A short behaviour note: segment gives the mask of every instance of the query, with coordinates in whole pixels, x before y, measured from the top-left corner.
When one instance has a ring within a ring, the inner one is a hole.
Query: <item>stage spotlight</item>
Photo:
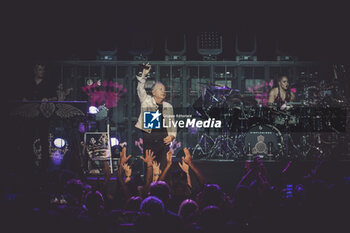
[[[119,140],[115,137],[111,137],[111,147],[118,146],[119,144]]]
[[[167,55],[165,56],[165,60],[168,61],[186,61],[186,56],[184,55],[186,51],[186,37],[187,36],[183,35],[183,46],[180,50],[180,48],[174,49],[176,50],[170,49],[169,48],[168,42],[170,39],[173,44],[171,45],[178,45],[180,41],[181,41],[177,34],[173,35],[171,35],[166,38],[165,43],[165,52]]]
[[[61,138],[57,138],[54,140],[54,144],[57,148],[61,148],[65,146],[65,140]]]
[[[133,31],[131,34],[130,45],[128,53],[132,56],[134,61],[147,61],[149,60],[149,56],[153,53],[154,47],[154,40],[151,33],[148,29],[143,31],[137,31],[139,32]],[[139,36],[141,32],[142,36]]]
[[[241,51],[239,47],[239,39],[238,35],[236,35],[235,46],[235,51],[237,55],[236,57],[236,61],[257,61],[257,55],[256,57],[257,49],[257,42],[256,35],[254,35],[254,43],[253,48],[249,51]],[[245,35],[248,36],[243,38],[245,39],[243,42],[247,42],[245,41],[249,40],[249,36]],[[242,43],[242,41],[240,42]]]
[[[98,49],[97,51],[98,55],[96,57],[97,60],[115,61],[117,60],[117,56],[116,55],[118,51],[118,50],[115,46],[114,50],[109,51],[105,50],[102,50]]]
[[[96,106],[90,106],[89,109],[89,113],[92,114],[96,114],[100,111],[99,110]]]
[[[292,52],[290,48],[283,46],[282,51],[280,48],[280,42],[278,39],[276,42],[276,60],[279,61],[297,61],[298,59],[299,58],[293,55],[292,56]]]
[[[201,32],[197,37],[197,52],[201,55],[202,55],[203,60],[210,61],[217,60],[217,56],[221,54],[223,51],[222,36],[217,32]]]

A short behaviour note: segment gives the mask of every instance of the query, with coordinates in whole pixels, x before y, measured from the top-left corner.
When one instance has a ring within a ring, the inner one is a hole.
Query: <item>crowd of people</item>
[[[312,170],[296,183],[291,179],[298,171],[293,170],[293,162],[291,162],[281,171],[279,184],[272,184],[269,180],[268,171],[258,156],[246,164],[246,173],[234,189],[232,194],[225,193],[219,184],[207,183],[206,179],[192,161],[191,154],[187,148],[183,148],[184,154],[180,162],[175,162],[171,149],[166,156],[166,165],[162,172],[152,150],[146,150],[144,157],[139,157],[144,161],[145,173],[143,177],[138,174],[133,174],[133,167],[129,160],[133,156],[127,155],[125,146],[120,154],[120,162],[117,171],[112,174],[109,165],[105,163],[105,178],[93,184],[84,177],[67,170],[57,170],[45,176],[37,177],[36,182],[27,182],[19,180],[8,181],[17,189],[11,192],[18,195],[10,196],[11,190],[4,190],[6,195],[3,217],[4,226],[10,232],[165,232],[321,232],[346,232],[349,206],[350,187],[339,172],[337,161],[320,156]],[[198,188],[191,184],[191,177],[199,182]]]

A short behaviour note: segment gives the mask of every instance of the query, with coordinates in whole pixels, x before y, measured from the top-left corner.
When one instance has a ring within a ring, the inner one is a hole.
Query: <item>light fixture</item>
[[[58,148],[63,148],[65,145],[66,144],[64,139],[60,138],[56,138],[55,140],[54,138],[54,145]]]
[[[236,35],[235,46],[235,51],[237,55],[236,57],[236,61],[257,61],[257,55],[256,57],[257,48],[257,44],[256,35],[254,35],[254,46],[252,50],[250,51],[242,51],[237,47],[239,47],[238,44],[239,43],[238,39],[238,35]]]
[[[291,55],[291,52],[289,51],[282,51],[280,48],[280,44],[278,39],[276,42],[276,60],[279,61],[296,61],[299,59],[295,56]]]
[[[197,52],[201,55],[202,55],[203,60],[209,60],[207,61],[217,60],[217,55],[221,54],[223,50],[222,43],[222,36],[217,32],[201,32],[197,37]]]
[[[183,49],[181,50],[176,51],[170,50],[168,48],[168,43],[169,39],[172,39],[173,44],[177,45],[179,43],[179,39],[174,36],[167,37],[165,41],[165,52],[167,55],[165,56],[165,60],[168,61],[186,61],[186,56],[184,55],[186,51],[186,37],[187,36],[183,35]]]
[[[88,113],[89,112],[91,114],[96,114],[100,111],[99,110],[96,106],[90,106],[89,109]]]
[[[152,34],[147,30],[148,31],[139,32],[133,31],[131,37],[130,44],[130,48],[128,52],[133,58],[134,61],[145,61],[149,60],[149,56],[153,53],[154,41],[152,37]],[[141,32],[142,36],[139,36]]]
[[[101,50],[98,49],[97,51],[98,55],[97,54],[96,60],[113,61],[117,60],[117,56],[116,55],[118,50],[117,48],[113,48],[115,49],[111,51]]]
[[[110,141],[111,139],[111,147],[118,146],[119,144],[119,140],[115,137],[111,137]]]

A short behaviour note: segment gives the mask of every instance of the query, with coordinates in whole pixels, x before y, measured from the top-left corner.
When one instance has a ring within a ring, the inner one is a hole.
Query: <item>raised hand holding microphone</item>
[[[144,64],[144,63],[141,65],[143,69],[142,72],[142,76],[143,78],[147,76],[146,75],[150,72],[151,68],[151,65],[148,63]]]

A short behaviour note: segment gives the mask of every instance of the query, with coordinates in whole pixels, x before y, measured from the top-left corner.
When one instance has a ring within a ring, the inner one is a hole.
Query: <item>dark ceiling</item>
[[[257,34],[259,55],[267,58],[273,54],[277,39],[283,48],[299,56],[301,60],[347,60],[349,49],[349,36],[347,32],[348,14],[345,6],[316,3],[291,4],[283,3],[270,4],[249,2],[245,4],[237,4],[231,0],[230,4],[220,5],[218,1],[210,4],[173,2],[161,5],[148,3],[143,1],[129,3],[107,4],[99,3],[93,4],[85,2],[78,3],[44,3],[38,4],[28,3],[10,6],[11,11],[6,20],[8,24],[10,49],[19,57],[26,59],[45,59],[52,60],[69,59],[73,56],[83,59],[94,59],[97,48],[107,48],[117,44],[119,59],[128,59],[127,54],[128,42],[135,36],[141,37],[147,33],[151,34],[154,41],[155,50],[151,60],[162,60],[164,56],[164,39],[167,34],[187,34],[188,56],[190,60],[197,60],[195,38],[198,31],[218,31],[224,36],[224,51],[222,59],[229,60],[234,60],[234,42],[235,34]]]

